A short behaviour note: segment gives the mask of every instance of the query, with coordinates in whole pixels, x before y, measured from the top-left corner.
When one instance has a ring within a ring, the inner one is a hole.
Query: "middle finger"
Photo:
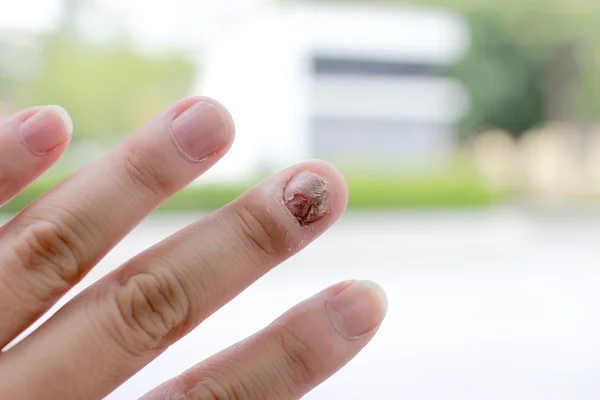
[[[343,178],[329,164],[310,162],[289,169],[258,186],[222,210],[182,231],[135,258],[72,301],[37,331],[0,358],[0,375],[6,378],[4,383],[0,381],[0,393],[22,398],[102,398],[159,355],[167,348],[270,269],[306,246],[336,221],[346,207],[347,195]],[[26,385],[33,380],[37,385]]]

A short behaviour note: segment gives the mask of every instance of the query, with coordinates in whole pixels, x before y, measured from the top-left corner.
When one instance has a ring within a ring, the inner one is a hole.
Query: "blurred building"
[[[215,97],[230,109],[236,121],[238,134],[232,151],[210,176],[220,181],[253,178],[258,174],[278,169],[307,158],[323,158],[348,168],[394,168],[397,172],[440,166],[453,154],[455,124],[468,107],[468,96],[459,84],[446,76],[445,71],[468,50],[469,35],[465,24],[454,15],[439,10],[370,6],[316,6],[266,6],[258,11],[245,14],[212,40],[204,55],[202,77],[195,92]]]

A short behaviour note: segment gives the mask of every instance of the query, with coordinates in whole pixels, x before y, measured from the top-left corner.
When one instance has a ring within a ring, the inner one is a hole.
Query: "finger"
[[[72,122],[67,112],[59,106],[29,108],[0,123],[0,206],[6,203],[38,177],[60,158],[69,143],[73,127]]]
[[[387,300],[382,288],[370,282],[347,282],[330,288],[295,307],[263,331],[198,365],[177,378],[165,383],[142,398],[142,400],[198,399],[245,400],[255,399],[268,400],[292,400],[299,399],[336,372],[358,354],[376,333],[387,311]]]
[[[6,377],[4,385],[0,381],[0,389],[11,393],[10,388],[28,386],[24,380],[37,382],[37,386],[26,387],[26,398],[35,398],[43,393],[50,398],[64,398],[66,389],[86,399],[104,396],[158,356],[167,348],[270,269],[301,249],[327,229],[343,213],[347,200],[347,192],[343,179],[335,169],[323,162],[310,162],[291,168],[266,181],[220,211],[180,232],[135,258],[75,299],[24,341],[0,357],[0,376]]]
[[[56,302],[63,294],[83,277],[89,270],[140,221],[165,200],[209,168],[226,152],[232,140],[233,124],[225,109],[212,100],[200,98],[192,98],[180,102],[159,115],[127,139],[114,151],[74,176],[44,196],[3,227],[0,233],[0,349]]]

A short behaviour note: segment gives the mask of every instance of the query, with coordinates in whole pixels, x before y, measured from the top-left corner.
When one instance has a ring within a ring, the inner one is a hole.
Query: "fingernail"
[[[329,183],[325,178],[313,172],[303,171],[293,177],[287,185],[284,191],[284,200],[285,204],[301,225],[307,225],[320,219],[330,211],[331,205],[331,191]]]
[[[197,103],[185,111],[172,122],[171,131],[172,136],[179,150],[189,159],[193,161],[199,161],[206,158],[215,152],[226,146],[229,134],[228,129],[228,125],[225,116],[219,111],[215,105],[202,101]]]
[[[351,340],[356,340],[372,331],[381,324],[387,312],[388,303],[386,295],[382,288],[378,285],[372,282],[366,281],[358,281],[329,300],[327,304],[327,309],[331,322],[340,334]]]
[[[67,111],[61,107],[56,105],[51,105],[42,108],[36,113],[21,124],[19,128],[19,134],[23,143],[35,155],[45,155],[57,147],[67,142],[71,136],[73,131],[73,123]]]

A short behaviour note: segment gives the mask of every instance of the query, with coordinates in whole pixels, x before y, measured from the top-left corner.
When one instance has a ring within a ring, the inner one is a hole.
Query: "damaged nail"
[[[329,182],[323,177],[315,173],[304,171],[298,174],[289,182],[284,191],[284,200],[285,204],[301,225],[307,225],[316,221],[323,217],[330,211],[331,203],[331,194]]]

